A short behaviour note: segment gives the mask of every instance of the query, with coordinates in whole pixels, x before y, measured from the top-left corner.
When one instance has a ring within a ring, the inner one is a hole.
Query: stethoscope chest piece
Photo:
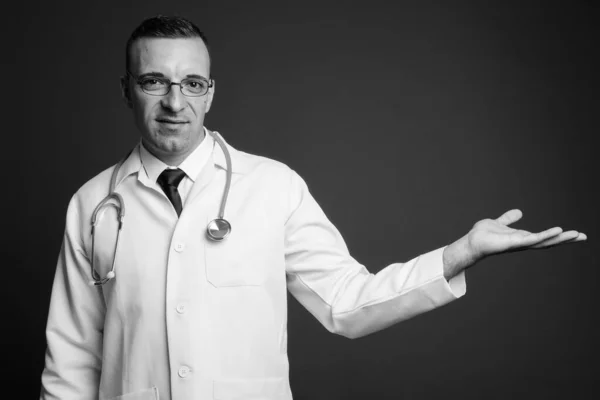
[[[218,218],[213,220],[208,224],[207,229],[207,234],[209,238],[215,241],[220,241],[226,238],[230,234],[231,230],[231,224],[226,220],[222,218]]]

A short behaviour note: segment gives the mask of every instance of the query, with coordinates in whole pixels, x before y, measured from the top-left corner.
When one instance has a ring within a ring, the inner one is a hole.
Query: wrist
[[[470,249],[468,239],[468,234],[467,234],[446,247],[443,252],[443,269],[444,277],[449,280],[461,272],[475,263],[475,260]]]

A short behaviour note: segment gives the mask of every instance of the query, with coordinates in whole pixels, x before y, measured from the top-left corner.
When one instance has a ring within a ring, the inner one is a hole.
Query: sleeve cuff
[[[439,277],[442,282],[441,287],[443,292],[436,295],[442,302],[445,302],[460,298],[466,294],[466,279],[464,270],[447,281],[444,275],[443,254],[444,250],[447,246],[442,247],[424,254],[420,256],[422,263],[422,265],[432,269],[430,273],[433,276]],[[446,299],[445,301],[441,299]]]

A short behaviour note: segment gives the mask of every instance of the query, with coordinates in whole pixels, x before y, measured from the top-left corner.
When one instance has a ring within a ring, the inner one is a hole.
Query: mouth
[[[179,125],[188,123],[188,122],[184,120],[170,118],[162,117],[160,118],[156,118],[156,121],[159,123],[166,124]]]

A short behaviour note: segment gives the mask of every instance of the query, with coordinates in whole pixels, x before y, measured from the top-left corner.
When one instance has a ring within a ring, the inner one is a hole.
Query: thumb
[[[504,225],[509,225],[521,219],[523,215],[523,213],[518,209],[513,209],[506,212],[496,219],[496,221]]]

